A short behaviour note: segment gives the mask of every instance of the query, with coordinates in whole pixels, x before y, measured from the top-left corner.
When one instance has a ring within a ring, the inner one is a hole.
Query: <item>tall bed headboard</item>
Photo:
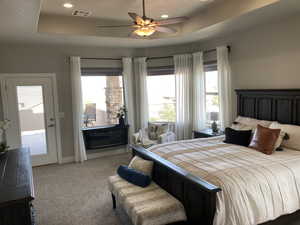
[[[254,90],[236,90],[237,96],[237,111],[238,115],[248,117],[264,120],[277,121],[281,123],[288,124],[300,125],[300,89],[258,89]]]

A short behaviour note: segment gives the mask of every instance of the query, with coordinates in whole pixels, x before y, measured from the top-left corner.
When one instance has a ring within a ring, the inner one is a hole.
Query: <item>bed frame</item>
[[[188,224],[193,225],[213,225],[213,221],[216,209],[216,195],[222,189],[198,177],[194,176],[185,170],[179,167],[157,155],[141,147],[132,146],[133,155],[137,155],[145,159],[154,161],[153,180],[159,185],[183,203],[187,214]],[[283,90],[280,89],[276,90],[236,90],[237,96],[237,115],[255,118],[263,120],[277,121],[281,123],[300,125],[300,89],[287,89]],[[299,211],[290,215],[280,217],[274,221],[264,223],[264,225],[274,225],[289,224],[289,221],[300,221],[300,213]]]

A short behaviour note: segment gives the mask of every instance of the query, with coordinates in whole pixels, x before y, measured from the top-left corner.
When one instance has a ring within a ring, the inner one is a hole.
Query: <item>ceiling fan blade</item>
[[[154,22],[158,25],[167,25],[180,23],[184,22],[188,20],[188,17],[174,17],[176,18],[172,18],[163,20],[157,20]]]
[[[130,24],[132,25],[98,25],[95,27],[100,28],[118,28],[127,27],[131,27],[134,25]]]
[[[166,33],[172,34],[177,33],[177,30],[172,28],[166,27],[157,26],[156,28],[155,26],[156,31]]]
[[[128,12],[128,15],[138,24],[143,24],[144,21],[142,17],[141,17],[135,13]]]

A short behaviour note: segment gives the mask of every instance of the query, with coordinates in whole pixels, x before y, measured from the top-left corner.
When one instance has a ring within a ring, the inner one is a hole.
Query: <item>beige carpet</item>
[[[37,225],[125,225],[130,224],[127,218],[121,210],[116,211],[112,210],[111,196],[107,188],[107,177],[114,174],[117,167],[121,164],[128,164],[130,157],[129,153],[120,155],[112,156],[86,161],[82,164],[75,164],[53,165],[33,168],[35,191],[36,197],[34,201],[34,205],[36,210],[36,219]]]

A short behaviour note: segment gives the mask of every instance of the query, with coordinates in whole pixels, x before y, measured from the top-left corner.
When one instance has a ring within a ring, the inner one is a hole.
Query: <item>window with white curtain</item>
[[[119,109],[124,105],[123,86],[123,81],[121,71],[111,71],[107,69],[103,70],[98,69],[98,70],[92,69],[94,70],[83,69],[83,74],[81,78],[82,84],[83,112],[84,123],[85,127],[96,127],[101,126],[118,124],[118,120],[116,116]]]
[[[204,67],[205,69],[205,92],[206,112],[207,126],[210,127],[212,122],[216,121],[218,125],[220,120],[219,116],[220,108],[219,100],[218,85],[218,73],[217,69],[216,62],[207,62],[209,63],[205,63]]]
[[[148,68],[147,84],[149,111],[149,122],[175,122],[176,118],[176,111],[175,88],[175,82],[174,67],[158,67],[154,68]]]

